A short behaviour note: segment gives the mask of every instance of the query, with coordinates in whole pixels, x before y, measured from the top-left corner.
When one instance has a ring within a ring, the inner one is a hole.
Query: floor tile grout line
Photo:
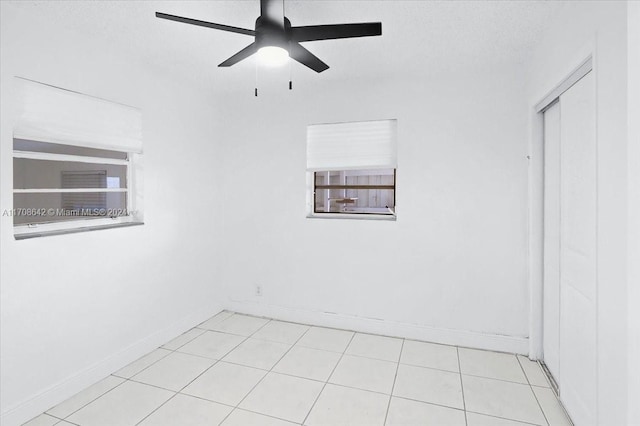
[[[462,373],[460,370],[456,371],[449,370],[435,367],[431,367],[423,365],[412,364],[400,362],[401,365],[405,365],[407,366],[439,371],[451,373],[459,374],[467,376],[480,378],[487,379],[504,382],[518,384],[528,386],[529,384],[528,382],[524,383],[511,380],[507,380],[493,377],[485,376],[474,374]]]
[[[462,376],[462,372],[460,360],[459,348],[457,346],[456,348],[456,352],[458,365],[459,375],[461,387],[462,396],[464,413],[465,421],[465,425],[468,426],[467,412],[466,407],[466,402],[464,392],[464,388]]]
[[[203,321],[194,327],[192,328],[195,328],[206,329],[202,327],[199,327],[212,320],[221,314],[225,312],[227,312],[230,314],[215,323],[215,325],[217,325],[223,322],[234,315],[235,315],[235,312],[231,312],[223,310],[216,314],[212,317],[204,321]]]
[[[528,421],[514,419],[512,418],[503,417],[485,413],[471,410],[469,410],[468,413],[476,414],[484,416],[489,417],[495,418],[503,420],[508,420],[508,421],[521,423],[525,425],[538,426],[545,426],[536,423],[532,423]]]
[[[220,424],[224,423],[231,414],[237,410],[241,410],[240,405],[256,388],[259,384],[263,382],[264,380],[272,371],[275,366],[282,361],[282,360],[292,349],[309,331],[312,328],[310,327],[298,337],[298,338],[289,348],[273,365],[264,375],[251,389],[235,406],[229,414],[224,418]],[[269,322],[259,329],[255,331],[252,335],[256,333],[270,322],[274,320],[270,320]],[[255,413],[259,414],[263,415],[263,413]],[[251,411],[250,409],[245,411]],[[264,372],[265,370],[260,369]]]
[[[156,412],[162,407],[166,405],[169,401],[173,400],[179,393],[174,391],[174,395],[173,395],[157,407],[135,424],[136,426],[141,424],[142,423]]]
[[[295,424],[295,422],[279,417],[268,414],[262,413],[246,408],[241,408],[236,406],[221,402],[212,400],[202,397],[196,395],[188,394],[180,392],[175,395],[180,395],[190,397],[207,402],[222,405],[226,407],[231,409],[231,411],[222,421],[223,423],[231,413],[236,410],[245,411],[283,421],[290,423]]]
[[[526,379],[529,386],[529,388],[534,397],[539,408],[542,413],[544,418],[547,425],[550,425],[549,419],[548,419],[544,409],[543,408],[536,394],[533,390],[531,383],[527,374],[519,358],[516,356],[517,361]]]
[[[190,381],[178,391],[172,391],[176,393],[159,406],[138,422],[137,421],[136,426],[139,425],[152,415],[171,400],[178,394],[187,395],[182,393],[182,389],[183,390],[200,377],[204,374],[214,366],[218,364],[222,360],[216,360],[212,365],[207,368]],[[268,324],[272,320],[267,320],[266,322],[243,340],[236,345],[224,354],[221,358],[223,358],[239,346],[250,338],[250,336]],[[221,322],[227,321],[235,315],[234,313]],[[228,416],[234,411],[232,410],[219,424],[225,421]]]
[[[542,386],[534,384],[531,384],[532,389],[533,388],[544,389],[548,389],[552,391],[553,393],[553,389],[551,387],[547,386]],[[555,393],[554,391],[554,395],[555,397]]]
[[[528,383],[519,382],[492,377],[482,376],[475,374],[462,373],[461,371],[455,371],[421,365],[411,364],[399,362],[402,365],[431,370],[441,371],[442,372],[449,373],[458,374],[466,376],[479,378],[497,381],[527,386],[531,385],[527,382]]]
[[[158,348],[174,351],[172,352],[174,352],[201,336],[203,334],[208,330],[197,328],[198,327],[194,327],[188,330]],[[173,341],[190,332],[197,329],[202,331],[201,333],[182,344],[174,349],[168,348],[164,345],[167,345]]]
[[[402,362],[399,363],[399,364],[412,367],[416,367],[428,369],[454,373],[460,374],[460,370],[456,371],[434,367],[431,367],[423,365],[413,364]],[[477,376],[480,377],[484,377],[482,376]]]
[[[465,411],[464,409],[447,405],[445,405],[437,403],[425,401],[407,397],[404,396],[392,395],[394,398],[406,400],[434,406],[445,408],[458,411]]]
[[[231,411],[233,412],[238,411],[244,411],[259,415],[260,416],[268,417],[274,419],[278,420],[295,425],[300,425],[300,424],[287,419],[268,414],[262,413],[252,410],[246,408],[234,407],[235,408]],[[221,426],[227,419],[231,414],[231,412],[222,422],[217,425],[217,426]]]
[[[113,376],[124,380],[122,382],[93,399],[72,412],[65,417],[60,420],[67,421],[67,419],[85,407],[119,387],[128,381],[128,379],[117,376]],[[49,409],[52,409],[65,402],[69,399],[73,397],[78,394],[76,394],[66,400],[55,406]],[[60,418],[49,414],[46,412],[42,414],[46,414],[56,418]],[[95,382],[98,383],[100,382]],[[69,422],[72,423],[74,422]]]
[[[346,352],[351,344],[357,332],[352,332],[352,335],[343,352],[338,361],[332,370],[332,371],[328,377],[322,388],[315,399],[308,412],[301,424],[304,425],[308,419],[308,418],[316,404],[330,380],[344,356]]]
[[[235,408],[235,406],[230,404],[218,401],[213,400],[196,395],[190,394],[188,393],[178,392],[175,394],[179,395],[197,399],[207,402],[209,402],[225,406],[229,408]]]
[[[150,352],[135,360],[131,363],[123,367],[124,368],[133,363],[143,358],[160,349],[170,352],[165,355],[133,374],[128,377],[118,376],[116,373],[121,370],[121,369],[111,374],[113,376],[128,380],[146,370],[160,361],[170,355],[170,353],[175,352],[171,350],[162,348],[161,347],[157,347]]]
[[[394,361],[387,359],[378,358],[362,355],[349,353],[345,353],[346,357],[347,356],[362,358],[370,360],[387,362],[394,363],[398,363],[398,361]],[[326,352],[330,352],[332,351],[324,351]],[[338,352],[332,352],[334,353],[340,353]]]
[[[531,382],[526,372],[526,371],[522,365],[522,363],[519,358],[520,357],[516,356],[517,361],[519,366],[524,375],[528,385],[531,386]]]
[[[68,421],[69,420],[59,419],[61,420],[53,425],[55,426],[61,424],[63,422],[67,423],[74,426],[80,426],[79,424]]]
[[[320,383],[325,383],[325,380],[316,379],[297,375],[280,371],[268,370],[261,368],[251,366],[234,362],[226,361],[220,361],[222,362],[230,364],[237,366],[259,370],[266,373],[272,372],[278,374],[290,377],[308,380]],[[278,363],[281,361],[279,359]]]
[[[460,374],[465,376],[478,378],[502,382],[525,386],[532,386],[527,382],[528,383],[519,382],[508,380],[501,379],[493,377],[481,376],[473,374],[461,373]],[[448,371],[446,370],[440,370],[443,371]],[[429,368],[427,367],[422,367],[425,368]]]
[[[166,388],[161,386],[149,383],[148,383],[133,379],[131,379],[127,380],[133,383],[144,385],[159,389],[170,392],[174,393],[178,393],[180,392],[173,389]]]
[[[402,339],[400,352],[398,357],[398,361],[396,364],[396,369],[392,386],[390,393],[386,411],[383,425],[386,425],[390,408],[391,402],[395,388],[395,386],[396,382],[403,350],[405,342],[405,339]]]
[[[44,412],[29,420],[28,421],[27,423],[38,417],[42,416],[43,415],[49,417],[51,417],[60,421],[64,421],[64,418],[59,417],[46,412]]]
[[[174,352],[179,354],[188,355],[195,357],[213,361],[219,361],[222,359],[218,358],[214,358],[196,354],[188,352],[184,352],[179,350],[175,350]],[[243,341],[244,343],[244,340],[240,343],[239,343],[240,345]],[[232,350],[236,348],[237,346],[232,349]]]

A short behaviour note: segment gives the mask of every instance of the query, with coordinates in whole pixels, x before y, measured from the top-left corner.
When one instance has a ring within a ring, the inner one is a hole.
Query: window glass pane
[[[34,141],[21,139],[13,139],[13,149],[20,151],[27,151],[45,153],[49,153],[69,155],[74,155],[92,157],[97,157],[115,159],[127,159],[127,153],[124,152],[98,149],[68,145],[48,143]]]
[[[395,172],[393,168],[383,170],[358,170],[315,172],[314,213],[389,214],[394,214],[395,206]]]
[[[47,223],[71,220],[126,216],[126,193],[122,192],[113,193],[76,192],[72,193],[14,193],[14,225],[37,223]]]
[[[394,206],[394,191],[377,189],[373,190],[365,189],[360,189],[356,191],[347,190],[346,196],[339,195],[331,196],[327,199],[326,190],[316,190],[315,207],[315,212],[346,213],[363,213],[386,214],[393,214]]]
[[[94,164],[90,163],[14,158],[14,189],[43,189],[76,188],[127,188],[127,178],[126,165]]]

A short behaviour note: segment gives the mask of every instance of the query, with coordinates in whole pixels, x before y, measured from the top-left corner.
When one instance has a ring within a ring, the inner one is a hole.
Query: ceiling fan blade
[[[257,51],[257,47],[256,43],[252,43],[217,66],[222,67],[228,67],[233,65],[243,60],[252,55]]]
[[[260,0],[261,17],[270,23],[275,24],[280,27],[284,29],[284,0]]]
[[[382,34],[382,26],[381,22],[370,22],[368,23],[336,24],[332,25],[301,26],[291,28],[292,34],[292,40],[298,42],[321,40],[337,39],[359,37],[378,36]]]
[[[298,43],[292,42],[289,48],[289,54],[291,58],[319,73],[324,71],[330,67]]]
[[[156,17],[158,18],[170,20],[183,23],[216,29],[225,31],[254,36],[255,32],[254,30],[213,23],[189,18],[172,15],[159,12],[156,12]]]

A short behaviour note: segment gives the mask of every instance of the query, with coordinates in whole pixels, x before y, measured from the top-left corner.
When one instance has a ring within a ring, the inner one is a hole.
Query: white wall
[[[628,5],[628,92],[628,134],[629,150],[628,154],[629,210],[629,246],[628,263],[629,273],[628,280],[629,294],[628,298],[629,332],[629,386],[628,405],[629,413],[628,424],[633,425],[640,425],[640,397],[640,308],[640,253],[640,85],[640,2],[630,1]]]
[[[534,51],[527,75],[529,104],[531,108],[540,100],[590,54],[594,54],[594,69],[597,87],[598,189],[598,331],[598,425],[626,425],[627,406],[627,375],[627,251],[627,95],[627,2],[604,2],[575,2],[555,17]]]
[[[286,91],[286,75],[261,76],[261,96],[237,96],[229,101],[224,152],[224,170],[230,178],[225,188],[226,253],[222,274],[230,299],[229,308],[290,319],[458,344],[522,352],[527,352],[528,308],[526,250],[527,138],[526,127],[527,113],[521,67],[496,67],[487,71],[464,68],[452,72],[431,74],[426,69],[421,77],[412,77],[399,66],[397,75],[373,81],[353,79],[347,85],[327,83],[321,78]],[[316,123],[378,119],[398,118],[397,221],[306,219],[306,125]],[[263,297],[254,296],[257,284],[262,285]]]
[[[11,216],[1,217],[1,289],[2,425],[18,424],[59,402],[220,310],[219,286],[212,260],[216,257],[216,227],[221,221],[216,200],[218,154],[215,121],[216,111],[202,94],[152,70],[135,58],[122,56],[116,48],[85,35],[73,34],[15,10],[11,4],[1,2],[1,151],[1,210],[12,208],[12,76],[17,75],[142,108],[143,115],[146,225],[142,226],[19,241],[14,241]],[[213,184],[204,190],[193,185],[193,181]]]

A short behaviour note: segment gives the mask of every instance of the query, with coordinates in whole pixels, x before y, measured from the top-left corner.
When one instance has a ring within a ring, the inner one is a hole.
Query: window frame
[[[141,154],[115,149],[110,150],[126,154],[126,159],[121,159],[102,157],[95,157],[83,155],[63,154],[34,151],[18,150],[13,149],[12,159],[20,158],[36,160],[76,162],[90,164],[108,164],[125,166],[127,183],[126,188],[97,188],[89,191],[85,188],[81,191],[77,189],[51,188],[40,188],[16,189],[13,182],[13,194],[26,193],[56,193],[61,194],[69,192],[85,192],[126,193],[126,207],[127,215],[112,217],[101,217],[81,216],[77,219],[64,220],[56,222],[21,224],[13,225],[15,239],[18,240],[36,237],[62,234],[137,225],[143,225],[141,206],[136,195],[139,190],[140,176],[137,176],[136,170],[140,168]],[[93,146],[83,146],[74,144],[69,146],[79,148],[96,148]],[[15,207],[12,213],[16,212]]]

